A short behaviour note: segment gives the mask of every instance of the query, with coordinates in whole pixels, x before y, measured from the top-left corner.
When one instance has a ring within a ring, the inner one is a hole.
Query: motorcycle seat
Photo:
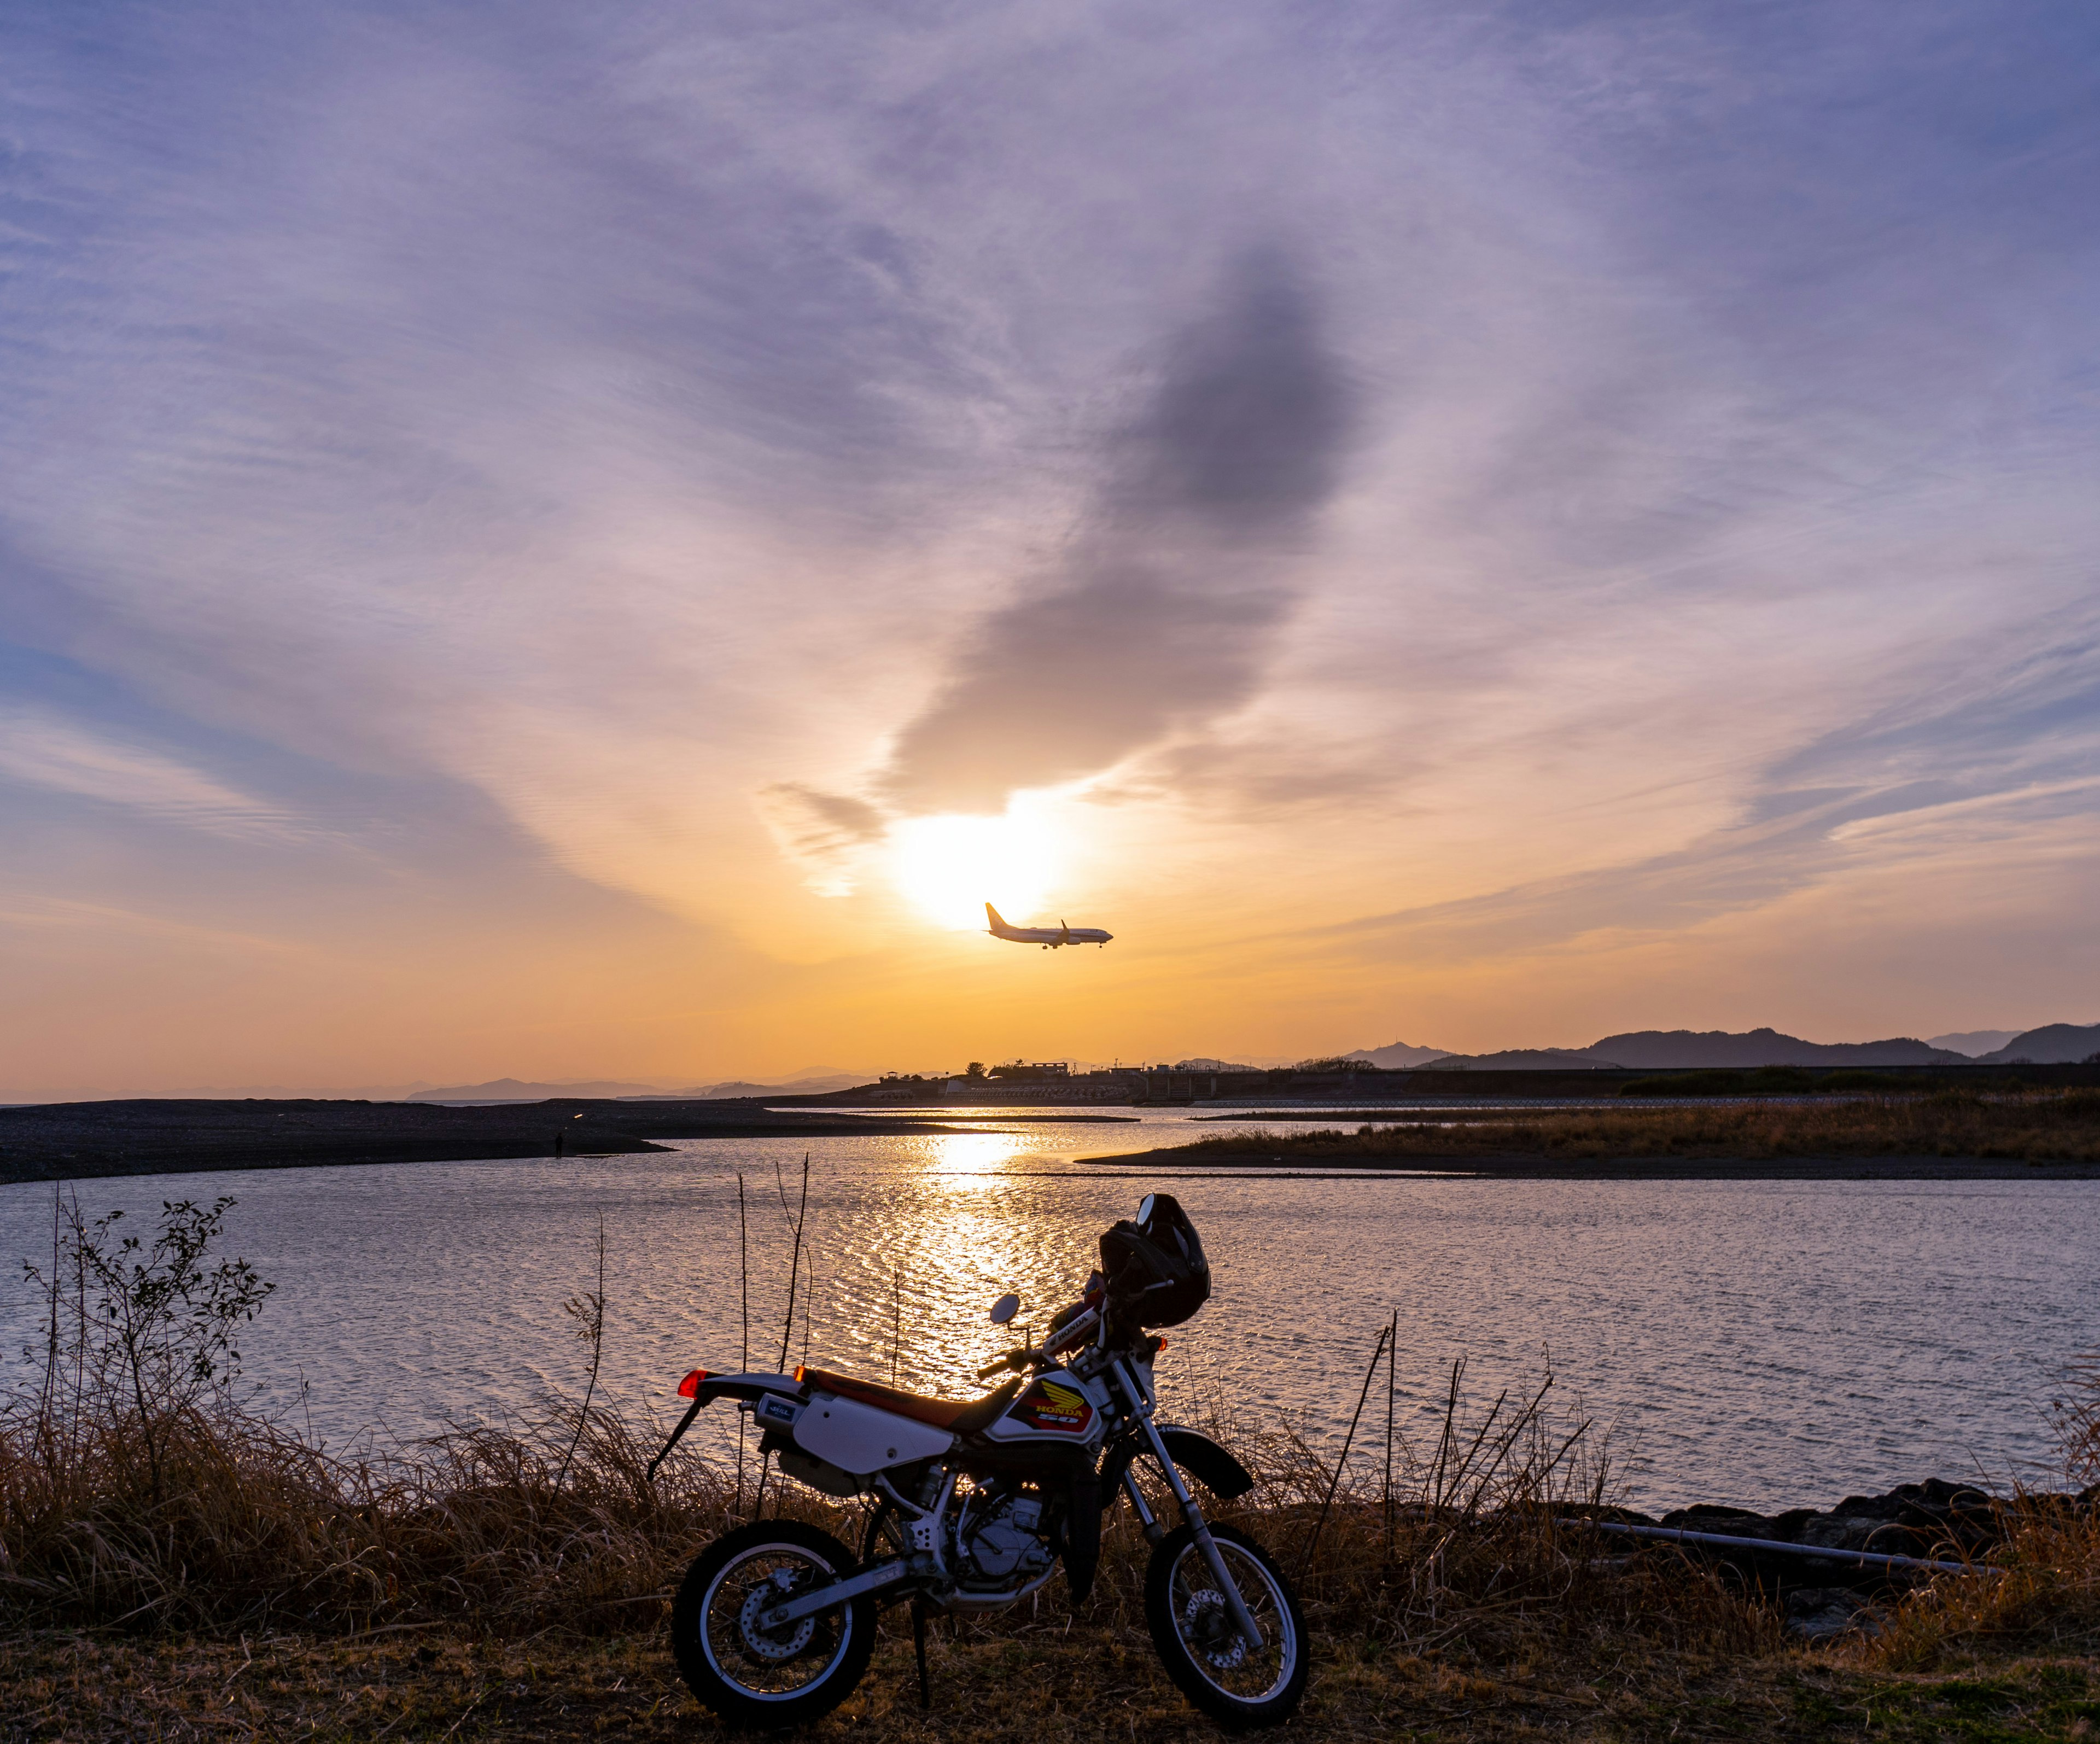
[[[807,1386],[926,1424],[960,1437],[975,1434],[996,1420],[1018,1393],[1024,1382],[1017,1376],[983,1397],[974,1400],[953,1400],[919,1395],[849,1375],[805,1366],[796,1369],[796,1380]]]

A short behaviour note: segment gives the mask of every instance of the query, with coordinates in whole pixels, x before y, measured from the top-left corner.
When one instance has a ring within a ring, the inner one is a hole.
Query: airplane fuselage
[[[1006,923],[992,905],[986,903],[990,935],[1009,942],[1030,943],[1051,950],[1070,945],[1085,944],[1105,945],[1114,935],[1101,929],[1061,925],[1056,928],[1038,927],[1017,927]]]

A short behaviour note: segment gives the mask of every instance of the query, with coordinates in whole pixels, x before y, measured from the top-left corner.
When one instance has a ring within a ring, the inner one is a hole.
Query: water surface
[[[1560,1396],[1613,1424],[1633,1501],[1812,1504],[1927,1476],[2032,1475],[2048,1460],[2047,1402],[2064,1360],[2100,1344],[2100,1185],[2078,1182],[1481,1181],[1412,1175],[1340,1179],[1077,1169],[1069,1159],[1232,1131],[1175,1110],[1123,1125],[1054,1126],[1003,1117],[998,1134],[682,1141],[666,1155],[236,1172],[79,1182],[82,1207],[150,1216],[165,1199],[236,1196],[228,1243],[280,1287],[244,1341],[249,1377],[337,1445],[371,1428],[409,1437],[454,1418],[492,1418],[582,1381],[585,1357],[560,1304],[593,1285],[598,1220],[606,1229],[609,1331],[602,1389],[613,1402],[657,1423],[673,1417],[673,1384],[689,1367],[737,1368],[747,1340],[737,1190],[743,1174],[751,1363],[770,1368],[781,1358],[792,1223],[805,1150],[811,1160],[805,1259],[787,1355],[951,1395],[976,1392],[969,1372],[1010,1340],[984,1322],[985,1305],[1012,1287],[1038,1316],[1068,1300],[1095,1261],[1096,1234],[1155,1182],[1180,1196],[1202,1230],[1216,1273],[1212,1304],[1171,1337],[1160,1370],[1170,1397],[1285,1415],[1338,1446],[1383,1317],[1398,1310],[1399,1423],[1418,1438],[1434,1420],[1451,1360],[1463,1355],[1475,1395],[1537,1380],[1550,1355]],[[48,1250],[51,1188],[0,1186],[0,1258]],[[18,1274],[0,1291],[0,1335],[18,1372],[38,1310]]]

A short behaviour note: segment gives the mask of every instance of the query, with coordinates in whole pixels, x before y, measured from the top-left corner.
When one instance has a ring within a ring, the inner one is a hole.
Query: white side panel
[[[814,1456],[858,1476],[946,1453],[955,1439],[945,1431],[876,1408],[820,1392],[814,1395],[794,1425],[792,1433],[798,1446]]]

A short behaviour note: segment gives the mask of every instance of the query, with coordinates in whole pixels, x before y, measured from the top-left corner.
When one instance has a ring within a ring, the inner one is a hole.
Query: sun
[[[945,815],[905,820],[891,828],[892,872],[899,891],[928,918],[955,930],[984,927],[986,903],[997,906],[1009,921],[1029,925],[1051,886],[1056,869],[1052,834],[1035,818],[1009,813],[1000,816]]]

